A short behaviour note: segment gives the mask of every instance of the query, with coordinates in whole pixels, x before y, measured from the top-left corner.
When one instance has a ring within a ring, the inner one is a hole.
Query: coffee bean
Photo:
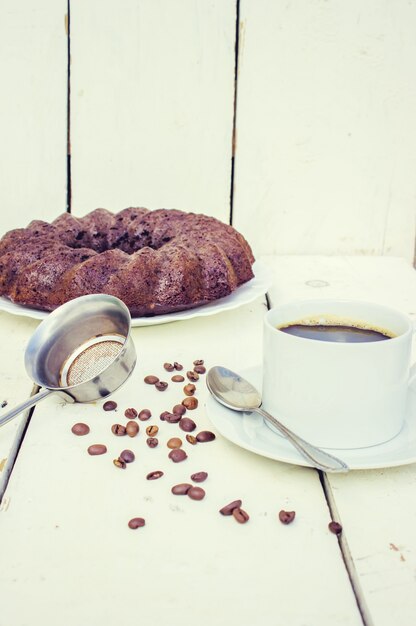
[[[173,413],[181,416],[185,414],[186,410],[186,407],[181,404],[180,404],[173,406],[172,413]]]
[[[289,511],[281,510],[279,513],[279,519],[283,524],[287,525],[293,522],[294,519],[296,514],[295,511]]]
[[[138,434],[139,430],[139,425],[138,423],[133,421],[129,421],[126,425],[126,429],[127,435],[131,437],[135,437]]]
[[[188,434],[186,436],[186,440],[192,445],[196,445],[197,441],[196,437],[192,435]]]
[[[210,431],[200,431],[196,436],[197,441],[200,442],[208,442],[213,441],[216,437],[214,433]]]
[[[118,436],[122,436],[126,435],[126,427],[120,424],[114,424],[111,426],[111,430],[113,433],[114,434]]]
[[[191,480],[198,483],[205,481],[208,476],[208,473],[203,471],[201,471],[191,475]]]
[[[186,417],[182,417],[179,423],[179,427],[185,432],[191,432],[195,430],[196,428],[196,423],[191,419]]]
[[[194,360],[193,363],[194,366],[199,366],[204,365],[204,360],[202,359],[196,359],[198,360]]]
[[[187,373],[187,377],[190,381],[195,382],[199,380],[199,376],[197,372],[193,371],[188,371]]]
[[[186,495],[192,487],[192,485],[187,483],[183,483],[175,485],[171,488],[171,492],[176,495]]]
[[[156,425],[149,425],[146,429],[146,434],[149,436],[153,436],[157,434],[159,430],[159,427]]]
[[[149,480],[155,480],[161,478],[164,474],[164,472],[160,470],[155,470],[157,471],[153,471],[147,474],[146,479]]]
[[[138,416],[138,412],[133,408],[129,408],[125,410],[124,414],[126,418],[130,419],[134,419]]]
[[[174,424],[180,422],[181,418],[181,415],[168,412],[164,417],[165,421],[169,423]]]
[[[194,486],[193,486],[188,490],[187,494],[191,499],[196,500],[202,500],[205,496],[205,490],[200,487]]]
[[[249,516],[246,511],[238,507],[233,509],[232,514],[234,518],[238,522],[242,524],[247,522],[249,520]]]
[[[232,515],[232,511],[237,508],[241,508],[242,501],[240,500],[235,500],[226,505],[219,510],[220,513],[225,516],[229,516]]]
[[[165,391],[167,388],[168,387],[168,383],[163,381],[158,381],[160,382],[155,383],[155,388],[159,391]]]
[[[122,459],[126,463],[130,463],[134,461],[135,460],[135,456],[134,452],[128,449],[124,450],[120,453],[120,459]]]
[[[107,452],[107,448],[105,445],[101,444],[94,444],[90,446],[89,446],[87,450],[89,455],[101,455],[106,453]]]
[[[193,396],[196,390],[196,389],[195,385],[191,383],[184,386],[183,390],[186,396]]]
[[[129,528],[134,529],[136,529],[145,526],[145,522],[144,518],[138,517],[136,518],[132,518],[128,523]]]
[[[72,433],[78,436],[83,436],[89,433],[90,429],[88,425],[84,423],[75,423],[71,429]]]
[[[186,397],[182,402],[182,403],[188,410],[192,410],[196,409],[198,405],[198,401],[197,398],[193,397]]]
[[[182,382],[186,379],[181,375],[175,375],[171,377],[171,380],[174,382]]]
[[[151,448],[153,448],[157,447],[159,442],[158,439],[153,437],[148,437],[146,441],[147,445]]]
[[[194,368],[194,372],[196,372],[198,374],[204,374],[206,372],[206,368],[202,365],[196,365]]]
[[[118,459],[114,459],[113,462],[114,465],[119,468],[124,469],[126,468],[126,462],[121,458],[116,458]]]
[[[343,529],[342,530],[342,525],[337,522],[333,521],[328,524],[328,526],[329,530],[333,533],[337,535],[341,534]]]
[[[178,362],[174,362],[174,366],[175,370],[179,371],[183,370],[183,366],[179,363]]]
[[[144,421],[148,420],[150,418],[152,414],[150,410],[148,409],[144,409],[139,412],[138,417],[139,420]]]
[[[105,411],[111,411],[116,409],[117,407],[117,403],[113,401],[106,401],[103,405],[104,412]]]
[[[160,415],[160,417],[159,415],[161,421],[165,421],[166,416],[170,414],[170,412],[168,411],[163,411]]]
[[[175,369],[173,364],[169,363],[164,363],[163,367],[164,367],[165,370],[170,372],[175,370],[173,369]]]
[[[159,378],[157,376],[153,375],[148,375],[144,378],[144,382],[147,384],[154,385],[158,382],[159,382]]]
[[[181,448],[183,442],[182,441],[180,438],[174,437],[172,438],[170,438],[167,442],[167,447],[171,449]]]
[[[181,448],[175,448],[177,449],[172,449],[168,456],[175,463],[183,461],[187,458],[187,455],[185,451]]]

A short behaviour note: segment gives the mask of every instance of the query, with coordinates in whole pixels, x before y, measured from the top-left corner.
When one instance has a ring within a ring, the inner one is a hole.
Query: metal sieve
[[[131,320],[129,310],[122,301],[115,297],[103,294],[93,294],[79,297],[66,303],[55,310],[41,323],[32,336],[25,351],[25,365],[27,373],[35,383],[44,389],[35,395],[8,412],[0,418],[0,427],[20,413],[36,404],[53,393],[57,393],[68,402],[90,402],[107,397],[116,390],[128,379],[136,364],[136,352],[130,333]]]

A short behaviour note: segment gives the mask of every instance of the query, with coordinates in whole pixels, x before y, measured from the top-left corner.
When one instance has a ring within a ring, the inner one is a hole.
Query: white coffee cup
[[[263,407],[301,437],[320,447],[343,449],[368,447],[388,441],[399,433],[404,423],[410,380],[410,364],[413,324],[408,316],[389,307],[369,302],[340,300],[313,300],[282,304],[266,313],[264,324],[263,379]],[[382,331],[392,337],[385,340],[360,343],[340,343],[294,336],[278,328],[296,323],[341,324]]]

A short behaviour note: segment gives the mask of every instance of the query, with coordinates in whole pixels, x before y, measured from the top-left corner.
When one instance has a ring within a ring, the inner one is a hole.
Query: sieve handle
[[[5,424],[24,411],[30,408],[35,405],[39,402],[55,392],[55,390],[46,389],[32,396],[28,399],[15,407],[4,415],[0,416],[0,427]]]

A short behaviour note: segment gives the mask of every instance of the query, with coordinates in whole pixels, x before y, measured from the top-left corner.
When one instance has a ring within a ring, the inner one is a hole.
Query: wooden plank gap
[[[234,88],[233,111],[232,138],[231,170],[230,193],[230,212],[229,223],[233,225],[234,190],[235,178],[235,164],[236,146],[237,138],[236,134],[237,122],[237,108],[238,88],[239,54],[240,32],[240,0],[236,0],[236,16],[235,39],[235,50],[234,73]]]
[[[24,413],[24,416],[15,434],[13,445],[12,445],[8,456],[4,463],[2,462],[0,481],[0,505],[1,505],[8,483],[27,431],[35,407],[32,407]],[[39,385],[34,384],[31,391],[30,397],[34,396],[40,389]]]
[[[70,0],[67,1],[67,13],[65,16],[65,25],[67,37],[67,162],[67,192],[66,211],[71,213],[72,195],[71,155],[71,23]]]
[[[364,626],[374,626],[374,622],[371,616],[360,582],[346,537],[344,531],[338,536],[338,540],[341,553],[358,607]],[[332,489],[326,473],[318,470],[321,483],[332,521],[334,521],[342,525]]]

